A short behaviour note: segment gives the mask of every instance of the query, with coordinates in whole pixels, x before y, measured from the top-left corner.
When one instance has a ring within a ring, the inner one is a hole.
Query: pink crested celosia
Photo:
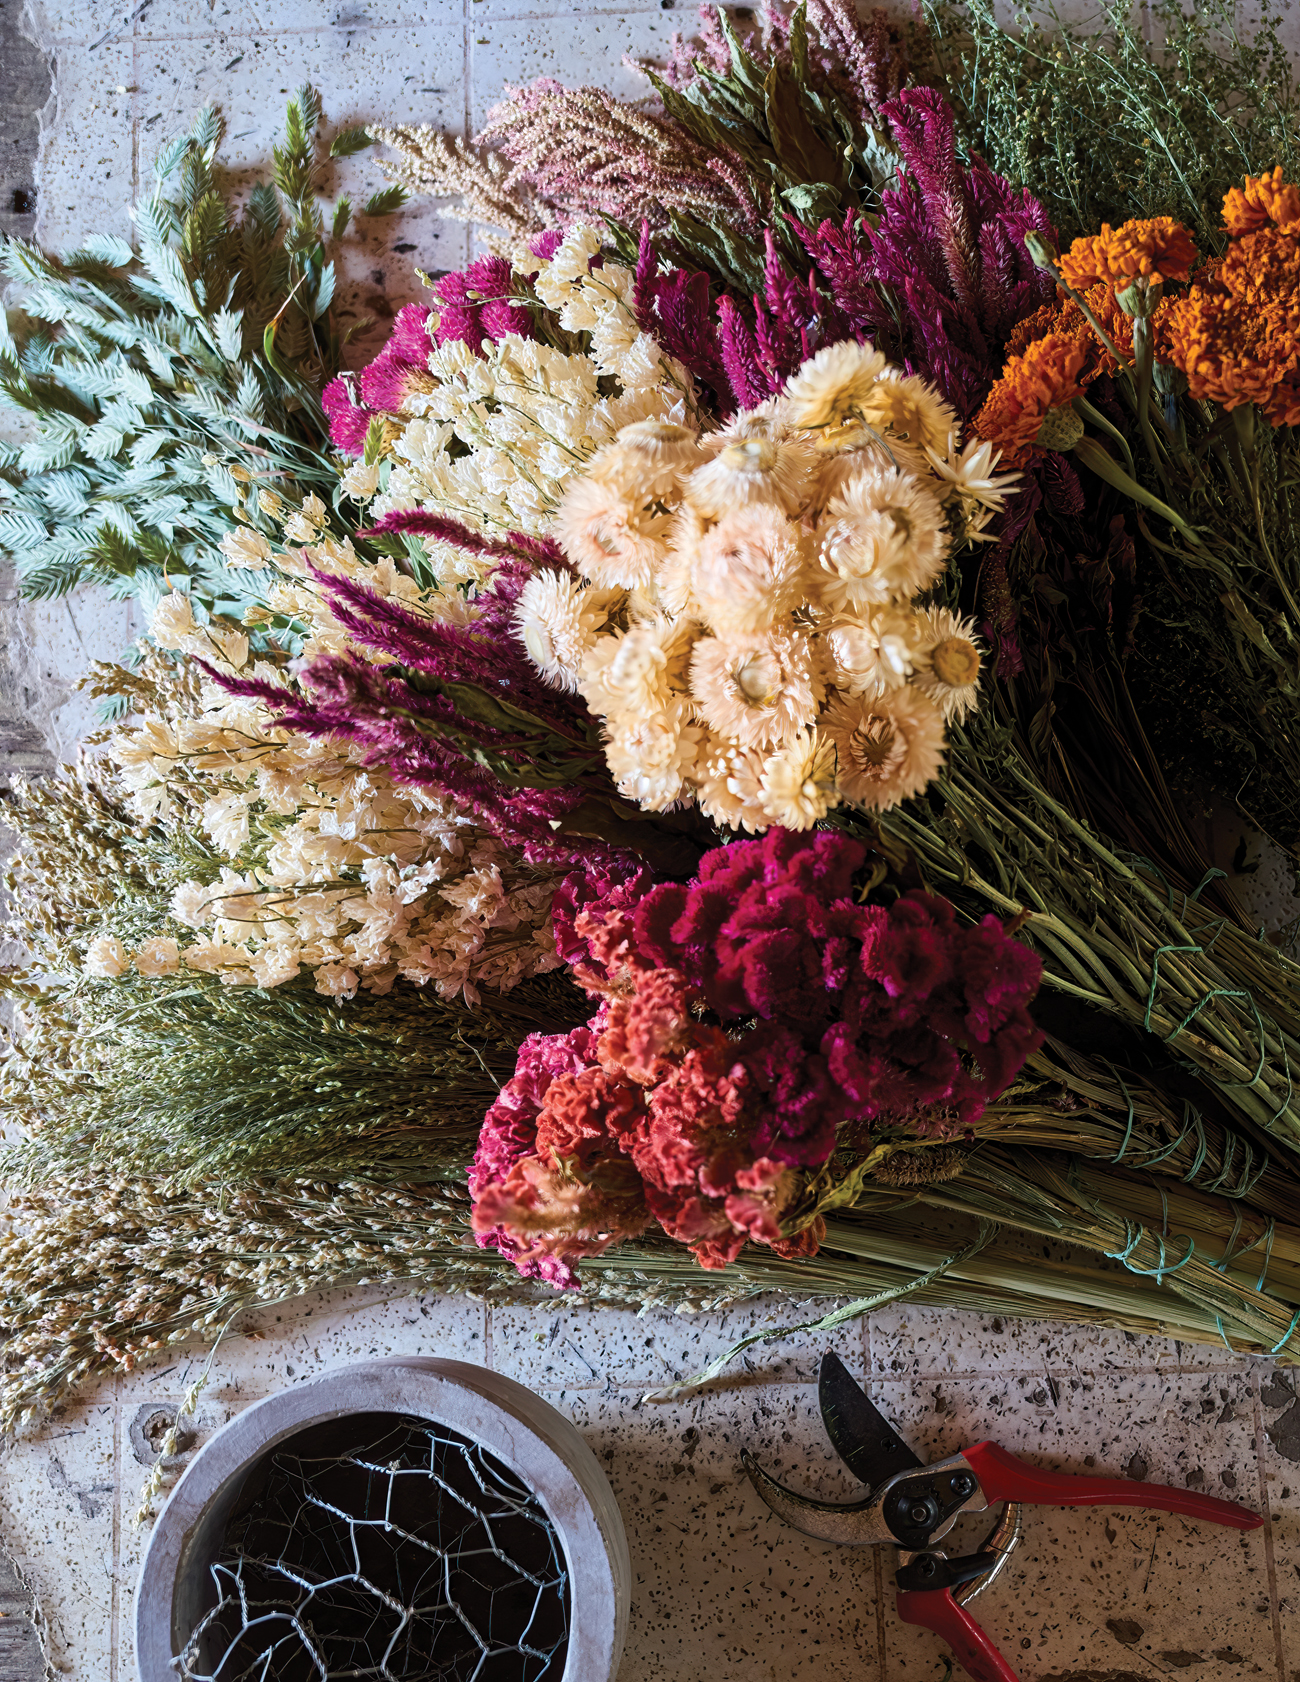
[[[838,833],[771,831],[762,838],[706,853],[692,882],[650,885],[644,871],[606,866],[596,879],[570,879],[555,901],[556,940],[582,985],[603,1001],[586,1030],[525,1041],[516,1074],[489,1113],[471,1177],[478,1242],[496,1245],[529,1275],[575,1284],[574,1264],[655,1221],[708,1267],[724,1266],[750,1241],[789,1255],[814,1254],[823,1229],[817,1220],[785,1230],[810,1172],[825,1164],[845,1127],[908,1126],[921,1133],[969,1128],[1042,1040],[1028,1012],[1042,966],[994,917],[965,926],[948,900],[912,889],[884,906],[860,902],[869,861],[867,846]]]

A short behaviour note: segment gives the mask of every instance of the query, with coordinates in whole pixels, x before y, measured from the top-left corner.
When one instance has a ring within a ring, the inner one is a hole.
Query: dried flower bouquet
[[[382,129],[404,187],[458,195],[490,251],[401,311],[378,358],[339,374],[311,152],[319,108],[298,94],[276,178],[294,216],[283,256],[265,260],[272,200],[236,228],[212,186],[213,123],[180,145],[181,199],[154,199],[142,252],[20,253],[45,330],[0,345],[0,386],[38,418],[42,441],[2,463],[4,532],[41,589],[111,572],[150,603],[152,645],[134,668],[96,674],[120,711],[76,775],[15,793],[14,929],[30,959],[8,988],[23,1019],[0,1078],[24,1136],[10,1148],[0,1291],[10,1342],[0,1421],[10,1428],[97,1369],[218,1328],[250,1306],[342,1278],[700,1308],[765,1291],[852,1299],[817,1325],[896,1296],[1113,1323],[1300,1355],[1300,1232],[1292,1218],[1300,1136],[1300,969],[1267,939],[1184,815],[1188,795],[1233,799],[1222,743],[1238,741],[1253,770],[1244,806],[1292,843],[1296,544],[1290,521],[1290,339],[1300,192],[1257,147],[1277,128],[1245,114],[1222,234],[1152,204],[1063,244],[1029,166],[1000,176],[968,144],[1034,45],[965,14],[1000,83],[982,106],[945,12],[926,36],[817,0],[739,34],[720,13],[653,83],[653,108],[547,82],[511,94],[473,145]],[[1130,79],[1155,104],[1185,72],[1147,57]],[[1116,61],[1138,51],[1115,14]]]

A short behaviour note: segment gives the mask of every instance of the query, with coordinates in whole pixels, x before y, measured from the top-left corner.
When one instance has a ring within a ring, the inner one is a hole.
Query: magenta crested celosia
[[[1041,963],[991,916],[974,926],[962,924],[948,900],[915,889],[887,904],[863,904],[857,891],[868,864],[868,847],[840,833],[777,831],[708,852],[691,882],[651,885],[646,872],[605,868],[567,881],[553,904],[557,948],[601,1005],[585,1029],[527,1041],[515,1074],[486,1117],[470,1180],[477,1240],[510,1256],[527,1276],[576,1285],[575,1263],[657,1223],[708,1267],[724,1266],[751,1240],[785,1255],[814,1254],[823,1229],[815,1217],[786,1230],[809,1171],[821,1168],[846,1132],[860,1145],[866,1128],[906,1124],[915,1134],[959,1133],[972,1125],[1043,1040],[1027,1010],[1040,981]]]
[[[434,290],[435,307],[407,304],[396,315],[392,332],[380,353],[358,373],[343,373],[326,385],[322,398],[333,444],[347,455],[361,455],[371,420],[386,415],[401,416],[408,398],[431,385],[427,360],[432,349],[460,341],[479,353],[485,340],[495,343],[510,334],[526,338],[534,336],[526,279],[515,275],[508,259],[491,255],[475,261],[464,270],[441,275]]]

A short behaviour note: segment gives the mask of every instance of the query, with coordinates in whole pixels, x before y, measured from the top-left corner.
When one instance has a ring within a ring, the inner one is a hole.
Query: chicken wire
[[[175,1667],[185,1682],[518,1682],[560,1682],[567,1647],[570,1593],[567,1567],[558,1535],[537,1497],[501,1461],[459,1433],[411,1417],[361,1415],[290,1438],[245,1487],[210,1569],[216,1602],[194,1628]]]

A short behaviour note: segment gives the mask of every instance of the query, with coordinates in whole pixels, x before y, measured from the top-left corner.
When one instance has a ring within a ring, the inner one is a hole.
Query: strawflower
[[[620,434],[565,491],[552,528],[578,579],[553,574],[530,579],[515,627],[534,667],[555,690],[577,691],[603,725],[607,765],[621,795],[655,812],[692,800],[717,822],[755,832],[771,824],[809,829],[846,798],[880,810],[921,791],[942,763],[944,708],[918,686],[933,679],[930,645],[946,633],[917,607],[917,598],[938,583],[953,542],[976,539],[1001,507],[1014,475],[997,475],[998,449],[975,438],[961,445],[954,412],[931,387],[893,367],[871,346],[849,342],[825,347],[806,362],[784,392],[736,415],[718,433],[648,440],[643,423]],[[976,696],[978,656],[972,674],[946,688],[962,693],[947,715],[963,717]],[[907,690],[871,724],[858,728],[874,698]],[[865,767],[874,754],[886,769],[870,776]]]

